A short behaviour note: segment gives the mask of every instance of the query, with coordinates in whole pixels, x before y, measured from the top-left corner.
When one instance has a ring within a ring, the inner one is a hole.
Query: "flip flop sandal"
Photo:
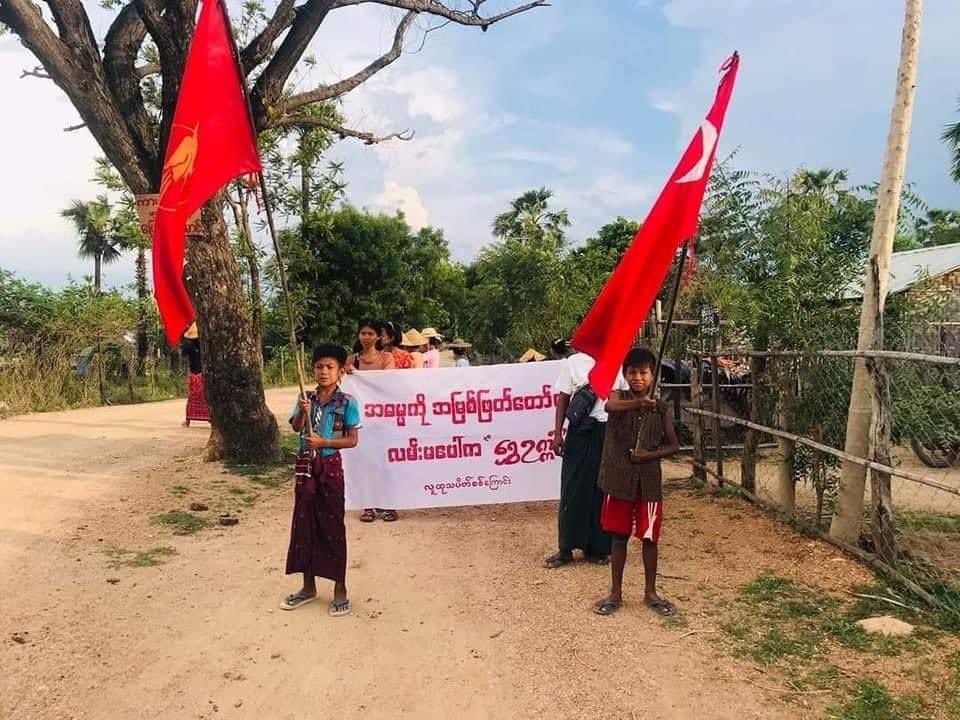
[[[331,602],[327,613],[332,617],[336,617],[349,615],[351,612],[351,607],[349,599],[345,600],[335,600]]]
[[[672,617],[677,613],[677,609],[675,605],[668,601],[664,600],[659,600],[651,603],[647,603],[647,606],[659,615],[663,617]]]
[[[396,522],[398,519],[398,513],[394,510],[385,510],[382,518],[384,522]]]
[[[556,569],[573,562],[573,557],[558,553],[548,557],[545,561],[545,567],[549,569]]]
[[[287,596],[280,604],[280,608],[284,610],[294,610],[317,599],[316,596],[306,596],[299,593],[295,593]]]
[[[364,510],[361,514],[359,518],[361,522],[370,523],[376,521],[376,513],[372,510]]]
[[[594,605],[594,613],[601,616],[611,616],[617,612],[622,607],[622,603],[617,602],[607,599],[600,601]]]

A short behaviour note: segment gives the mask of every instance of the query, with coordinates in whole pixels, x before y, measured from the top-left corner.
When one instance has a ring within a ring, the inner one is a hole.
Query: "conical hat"
[[[526,351],[519,359],[518,362],[523,363],[534,361],[535,362],[539,362],[544,360],[546,356],[531,348]]]
[[[415,329],[412,329],[402,334],[402,345],[406,347],[417,347],[428,344],[428,339]]]

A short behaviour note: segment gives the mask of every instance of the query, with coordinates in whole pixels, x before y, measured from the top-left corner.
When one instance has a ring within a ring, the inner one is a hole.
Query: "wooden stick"
[[[960,365],[960,357],[950,357],[909,352],[882,350],[871,350],[859,351],[855,350],[783,351],[761,351],[739,348],[726,348],[717,351],[720,356],[757,357],[839,357],[862,358],[881,358],[889,360],[918,361],[947,365]],[[693,354],[707,355],[712,353],[697,353]]]
[[[650,398],[655,398],[664,354],[666,350],[669,337],[673,324],[676,303],[683,277],[683,273],[687,258],[690,240],[688,239],[683,246],[678,264],[676,279],[672,290],[670,303],[654,371],[652,384],[648,392]],[[644,427],[643,427],[651,413],[645,413],[635,443],[635,449],[640,450]]]
[[[836,449],[805,437],[732,416],[685,406],[682,411],[707,417],[713,417],[758,430],[767,434],[784,438],[859,465],[882,472],[955,495],[960,496],[960,489],[929,479],[921,475],[892,467],[861,458]]]
[[[848,590],[847,594],[858,598],[875,600],[883,602],[919,613],[923,613],[920,609],[906,604],[890,598],[869,594],[856,593]]]

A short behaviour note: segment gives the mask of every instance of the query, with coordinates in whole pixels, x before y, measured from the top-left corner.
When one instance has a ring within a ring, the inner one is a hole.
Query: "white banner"
[[[552,452],[556,400],[551,387],[561,369],[559,361],[460,368],[358,372],[345,378],[342,388],[359,400],[363,425],[358,447],[343,452],[348,509],[372,507],[400,509],[504,503],[558,499],[561,461]]]

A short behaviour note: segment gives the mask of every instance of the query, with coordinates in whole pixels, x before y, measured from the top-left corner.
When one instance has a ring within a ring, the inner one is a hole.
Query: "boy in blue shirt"
[[[305,399],[299,399],[290,418],[291,427],[302,435],[295,468],[295,502],[286,567],[286,574],[303,573],[303,586],[299,591],[286,597],[281,604],[281,609],[292,610],[311,602],[317,598],[316,577],[334,580],[334,598],[328,610],[331,616],[348,615],[351,609],[345,582],[347,556],[345,522],[344,475],[340,451],[357,446],[361,423],[359,403],[353,397],[342,392],[339,387],[347,357],[346,351],[338,345],[324,344],[316,347],[313,354],[313,366],[317,388]],[[306,432],[308,416],[310,432]]]

